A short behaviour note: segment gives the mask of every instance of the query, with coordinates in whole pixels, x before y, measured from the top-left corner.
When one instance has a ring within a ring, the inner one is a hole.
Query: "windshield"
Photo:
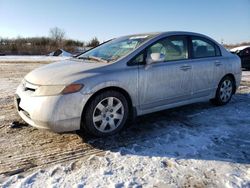
[[[125,56],[131,52],[147,40],[153,37],[153,35],[133,35],[135,36],[124,37],[112,40],[97,47],[91,50],[86,52],[79,56],[77,57],[80,59],[86,59],[90,61],[94,61],[105,62],[107,63],[118,59]]]

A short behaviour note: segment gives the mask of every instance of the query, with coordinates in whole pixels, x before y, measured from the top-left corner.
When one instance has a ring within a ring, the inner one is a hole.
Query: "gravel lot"
[[[44,64],[42,63],[26,62],[0,62],[0,144],[0,184],[16,174],[20,174],[25,175],[33,172],[38,169],[45,168],[58,164],[75,161],[80,159],[83,160],[91,156],[105,156],[107,151],[116,151],[138,143],[145,143],[156,136],[167,131],[171,131],[174,124],[178,124],[180,130],[184,127],[191,129],[199,129],[199,126],[189,119],[197,114],[209,111],[218,110],[218,114],[223,111],[227,111],[227,107],[216,107],[207,102],[190,105],[178,108],[155,113],[138,118],[134,124],[118,135],[108,139],[97,139],[91,138],[80,132],[75,132],[64,134],[53,133],[48,131],[38,130],[24,123],[18,116],[13,104],[13,95],[17,86],[25,75],[31,70]],[[236,129],[235,134],[229,142],[222,143],[220,139],[215,137],[213,142],[214,146],[213,153],[208,155],[214,160],[217,158],[222,159],[231,159],[235,163],[240,165],[236,168],[249,169],[250,159],[250,133],[248,128],[246,133],[241,129]],[[246,106],[250,104],[250,71],[243,71],[243,77],[241,86],[231,102],[226,106],[232,105],[230,109],[232,112],[238,108],[245,106],[243,110],[248,116],[244,121],[244,116],[241,123],[243,126],[250,126],[249,120],[250,112]],[[173,140],[177,139],[184,143],[185,134],[177,135]],[[16,126],[12,127],[10,125],[14,120],[19,122]],[[165,125],[161,122],[171,122],[173,125]],[[231,145],[235,151],[238,148],[237,154],[231,151]],[[233,120],[227,123],[229,125],[237,123]],[[245,186],[250,186],[250,183],[243,182]],[[223,121],[231,119],[226,117]],[[230,116],[227,112],[224,116]],[[193,135],[196,138],[200,135]]]

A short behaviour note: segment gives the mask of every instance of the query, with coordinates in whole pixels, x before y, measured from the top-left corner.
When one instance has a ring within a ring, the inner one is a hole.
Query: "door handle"
[[[184,65],[185,66],[181,66],[180,69],[181,70],[186,71],[192,68],[190,67],[192,66],[188,66]]]
[[[215,61],[215,66],[221,66],[223,64],[219,61]]]

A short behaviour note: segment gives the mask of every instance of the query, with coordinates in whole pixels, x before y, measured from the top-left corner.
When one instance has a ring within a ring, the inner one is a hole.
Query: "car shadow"
[[[81,132],[76,133],[81,137],[83,142],[90,144],[92,147],[106,151],[120,152],[121,155],[132,155],[152,157],[172,157],[180,159],[188,159],[211,160],[223,161],[235,163],[249,164],[250,162],[250,114],[249,110],[250,96],[246,94],[236,94],[230,103],[224,106],[217,107],[208,102],[193,104],[146,115],[139,117],[132,123],[127,126],[123,131],[118,134],[104,138],[94,138]]]

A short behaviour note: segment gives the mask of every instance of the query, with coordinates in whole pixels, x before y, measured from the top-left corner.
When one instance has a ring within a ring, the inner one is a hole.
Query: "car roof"
[[[156,32],[140,33],[129,35],[126,36],[128,37],[138,36],[147,35],[155,36],[166,35],[190,35],[203,36],[208,37],[204,35],[199,33],[184,31],[167,31],[163,32]]]
[[[213,39],[203,34],[193,32],[183,31],[166,31],[164,32],[153,32],[145,33],[141,33],[130,35],[125,36],[123,37],[128,37],[145,36],[149,36],[149,38],[156,38],[161,37],[159,38],[164,37],[170,35],[190,35],[194,36],[201,37],[208,39],[218,44],[220,44]]]

